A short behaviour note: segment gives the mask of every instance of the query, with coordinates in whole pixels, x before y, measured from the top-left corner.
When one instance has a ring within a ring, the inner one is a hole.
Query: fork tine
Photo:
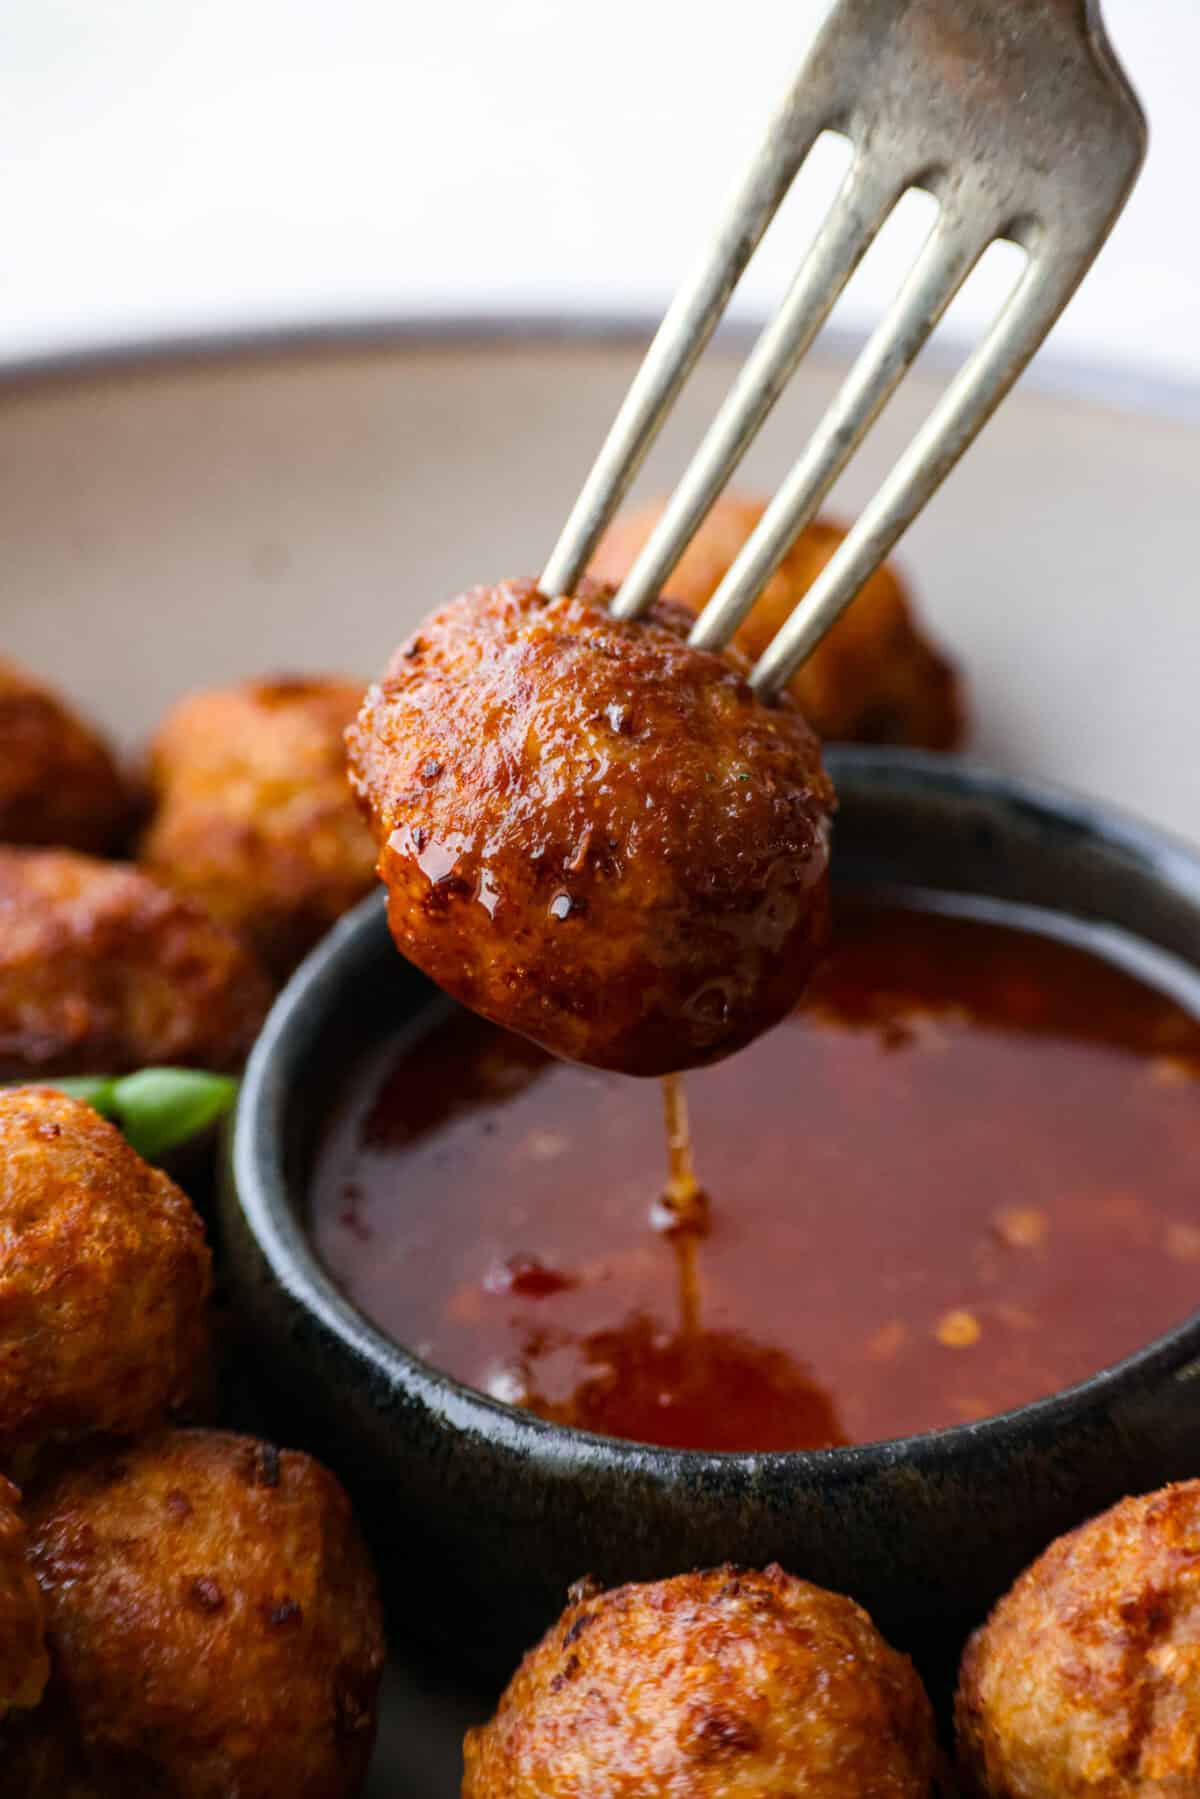
[[[571,592],[657,436],[674,401],[721,318],[735,286],[818,136],[836,122],[821,83],[807,96],[802,71],[768,129],[759,152],[729,208],[712,246],[676,295],[627,394],[541,577],[541,590],[550,597]]]
[[[1024,369],[1073,292],[1089,261],[1054,268],[1035,255],[994,325],[955,378],[880,489],[798,607],[761,656],[751,675],[752,686],[766,699],[779,692],[878,567],[955,465]]]
[[[900,293],[869,341],[752,535],[702,612],[690,636],[694,645],[713,650],[728,642],[865,437],[987,245],[987,233],[943,212],[939,215]]]
[[[656,596],[761,427],[898,198],[902,187],[858,156],[848,172],[839,193],[773,321],[762,332],[652,534],[609,608],[619,618],[637,618]]]

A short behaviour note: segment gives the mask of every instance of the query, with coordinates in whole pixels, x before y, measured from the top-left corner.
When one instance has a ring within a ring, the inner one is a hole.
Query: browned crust
[[[44,1634],[44,1616],[41,1595],[29,1563],[27,1532],[19,1511],[20,1496],[16,1488],[0,1476],[0,1720],[10,1707],[30,1707],[36,1704],[44,1688],[49,1670]]]
[[[1055,1543],[1023,1574],[968,1645],[963,1660],[956,1710],[962,1768],[970,1791],[986,1799],[1166,1799],[1200,1791],[1200,1482],[1192,1481],[1123,1502]]]
[[[143,1162],[117,1130],[89,1107],[48,1089],[26,1087],[0,1092],[0,1458],[7,1460],[21,1449],[99,1432],[132,1433],[155,1423],[194,1391],[207,1348],[210,1262],[202,1225],[186,1196],[166,1175]]]
[[[893,564],[885,562],[871,578],[851,606],[792,680],[791,693],[821,739],[889,743],[943,750],[955,748],[964,736],[965,719],[961,684],[952,664],[922,629],[911,596]],[[763,515],[765,501],[729,493],[718,500],[666,584],[671,595],[697,612],[710,598]],[[819,519],[803,532],[773,576],[737,637],[751,659],[759,655],[785,622],[846,537],[845,528],[830,519]],[[621,516],[602,540],[591,567],[597,577],[619,585],[662,514],[664,502],[656,501]]]
[[[67,1073],[117,1073],[152,1064],[190,1064],[221,1070],[240,1067],[261,1025],[272,996],[264,975],[246,946],[198,907],[129,865],[102,862],[67,851],[0,848],[0,1079]]]
[[[575,597],[547,601],[528,579],[472,590],[430,618],[399,650],[348,734],[352,780],[377,838],[393,936],[404,953],[458,1000],[565,1057],[636,1074],[660,1074],[727,1055],[782,1017],[799,998],[824,938],[831,789],[809,726],[790,702],[767,708],[749,690],[741,657],[696,651],[685,642],[686,613],[665,604],[635,624],[618,623],[605,609],[609,591],[586,582]]]
[[[141,846],[141,859],[151,871],[204,903],[212,914],[247,937],[276,976],[285,975],[337,919],[373,887],[375,854],[347,784],[343,735],[362,701],[363,684],[315,674],[250,680],[228,688],[190,694],[167,713],[151,745],[148,768],[154,812]]]
[[[112,848],[131,811],[131,796],[114,756],[99,734],[50,689],[12,661],[0,656],[0,842],[39,845],[60,845],[84,851],[101,852]]]
[[[307,1456],[226,1432],[176,1431],[89,1459],[57,1480],[30,1509],[34,1564],[45,1594],[58,1702],[72,1722],[97,1793],[203,1799],[236,1793],[242,1799],[346,1799],[360,1789],[372,1746],[384,1644],[376,1583],[343,1490],[330,1473]]]
[[[466,1735],[463,1799],[604,1799],[615,1794],[687,1794],[689,1799],[779,1799],[783,1794],[825,1799],[928,1799],[937,1754],[932,1716],[921,1682],[908,1660],[888,1647],[860,1607],[771,1567],[760,1573],[727,1567],[601,1594],[585,1586],[514,1676],[491,1723]]]

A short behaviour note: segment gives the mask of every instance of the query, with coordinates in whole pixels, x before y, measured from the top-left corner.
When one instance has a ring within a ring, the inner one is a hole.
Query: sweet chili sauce
[[[635,1440],[703,1449],[779,1449],[866,1441],[985,1416],[1062,1388],[1147,1342],[1200,1304],[1200,1024],[1161,988],[1044,931],[907,904],[839,901],[832,951],[798,1014],[735,1058],[686,1079],[702,1189],[691,1165],[682,1092],[553,1062],[540,1051],[461,1011],[434,1025],[415,1047],[378,1046],[366,1056],[330,1117],[315,1165],[311,1220],[322,1257],[359,1306],[397,1339],[466,1382],[552,1418]],[[662,1188],[662,1103],[672,1163]]]
[[[690,1125],[683,1077],[677,1074],[661,1079],[668,1166],[667,1184],[650,1219],[671,1239],[675,1254],[679,1300],[679,1324],[681,1337],[694,1337],[700,1329],[700,1301],[698,1254],[700,1241],[707,1235],[709,1223],[709,1199],[696,1177],[691,1141]]]

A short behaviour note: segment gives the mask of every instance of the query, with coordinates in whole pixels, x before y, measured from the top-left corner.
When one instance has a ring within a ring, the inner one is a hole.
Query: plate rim
[[[152,374],[169,367],[325,352],[577,344],[599,346],[649,342],[661,316],[648,308],[448,308],[438,311],[402,308],[360,313],[350,310],[249,319],[220,325],[176,326],[111,334],[50,350],[0,352],[0,398],[26,386],[115,374]],[[1162,420],[1200,425],[1200,380],[1169,376],[1102,358],[1061,354],[1052,349],[1036,358],[1015,392],[1083,403]],[[810,354],[817,364],[844,364],[866,344],[870,331],[835,327],[826,330]],[[957,367],[968,341],[954,333],[926,347],[917,369],[943,375]],[[747,315],[722,322],[713,342],[734,352],[748,350],[768,315]]]

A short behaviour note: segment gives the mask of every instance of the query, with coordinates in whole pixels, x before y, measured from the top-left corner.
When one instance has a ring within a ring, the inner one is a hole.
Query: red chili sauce
[[[765,1450],[863,1442],[984,1417],[1063,1388],[1143,1345],[1200,1305],[1200,1026],[1175,1000],[1114,965],[1041,932],[908,905],[839,901],[832,951],[799,1013],[736,1057],[686,1079],[696,1169],[710,1202],[705,1232],[683,1242],[662,1197],[666,1173],[660,1088],[562,1063],[466,1013],[455,1013],[406,1050],[378,1048],[357,1071],[328,1126],[315,1171],[311,1223],[321,1255],[351,1298],[394,1338],[467,1383],[548,1417],[640,1442],[718,1450]]]

